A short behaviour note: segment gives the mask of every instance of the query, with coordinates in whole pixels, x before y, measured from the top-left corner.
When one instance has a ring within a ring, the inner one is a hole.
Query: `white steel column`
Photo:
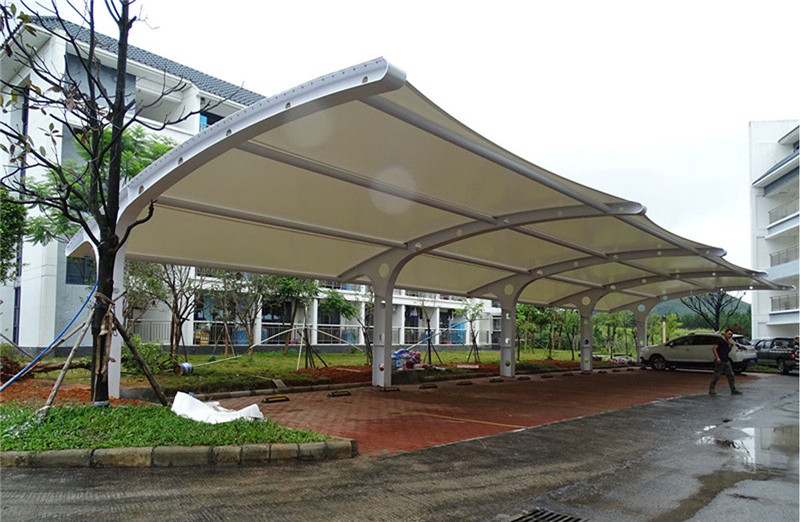
[[[358,326],[357,344],[366,346],[366,340],[364,334],[364,330],[359,323]],[[366,323],[366,306],[364,302],[359,302],[359,315]]]
[[[608,291],[604,289],[586,292],[578,301],[576,307],[580,314],[580,365],[581,371],[592,371],[593,335],[593,327],[592,314],[597,303]]]
[[[400,317],[400,325],[398,333],[398,345],[405,345],[405,316],[406,306],[407,305],[403,304],[398,306],[398,310]]]
[[[642,349],[647,345],[647,323],[648,315],[652,307],[640,303],[633,311],[636,323],[636,358],[638,363]]]
[[[515,347],[516,315],[516,301],[512,299],[505,299],[501,301],[501,327],[500,350],[500,375],[504,377],[514,377],[515,373],[515,355],[514,351]]]
[[[582,310],[580,310],[580,367],[582,371],[592,371],[593,333],[591,314],[591,311],[586,313]]]
[[[520,275],[511,277],[482,289],[488,291],[497,296],[501,309],[500,363],[500,374],[504,377],[515,377],[516,318],[516,307],[519,296],[526,285],[536,279],[528,275]]]
[[[307,317],[306,323],[310,329],[310,337],[309,341],[312,346],[316,346],[318,343],[318,329],[319,325],[318,310],[318,299],[314,298],[312,301],[311,306],[310,317]]]
[[[372,384],[376,386],[391,386],[392,363],[391,359],[392,345],[392,298],[393,291],[379,291],[376,287],[374,295],[374,328],[373,351]]]
[[[372,385],[385,387],[391,385],[392,359],[393,301],[394,285],[398,275],[405,263],[405,252],[396,251],[376,259],[364,268],[364,274],[368,276],[372,282],[374,297],[374,321],[372,379]]]

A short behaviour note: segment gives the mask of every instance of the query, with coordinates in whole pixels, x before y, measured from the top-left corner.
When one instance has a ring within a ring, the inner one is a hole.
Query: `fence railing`
[[[168,344],[170,340],[170,321],[140,321],[133,324],[132,333],[139,336],[143,342],[159,341],[164,344]]]
[[[357,325],[317,325],[317,344],[333,345],[346,343],[359,344],[361,327]],[[193,345],[224,345],[226,337],[224,324],[219,322],[194,321]],[[133,324],[133,334],[138,335],[144,342],[159,341],[164,344],[169,343],[170,331],[170,321],[140,321]],[[262,323],[261,328],[261,344],[269,346],[284,345],[285,335],[288,326],[281,323]],[[433,343],[464,345],[472,343],[467,329],[443,329],[433,332]],[[404,345],[410,345],[426,340],[426,327],[404,327]],[[229,323],[228,333],[234,345],[248,345],[247,329]],[[478,342],[483,345],[499,342],[499,332],[479,331]],[[302,333],[296,324],[294,329],[289,334],[291,344],[300,343]],[[392,331],[392,345],[399,345],[400,327],[394,327]],[[371,343],[374,339],[374,328],[370,326],[366,331]]]
[[[795,199],[777,207],[769,211],[769,222],[773,223],[790,215],[798,212],[799,208],[799,198],[795,198]]]
[[[798,260],[798,245],[790,248],[777,252],[770,254],[770,267],[774,267],[788,263],[792,261]]]
[[[317,325],[317,344],[343,344],[343,342],[353,344],[358,344],[359,338],[359,331],[360,327],[356,326],[336,325]]]
[[[798,294],[788,294],[784,295],[771,297],[771,311],[775,312],[799,309],[799,305],[798,298]]]

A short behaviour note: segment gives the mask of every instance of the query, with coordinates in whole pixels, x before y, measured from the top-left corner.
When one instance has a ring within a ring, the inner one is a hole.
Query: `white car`
[[[694,333],[671,340],[664,344],[647,346],[640,351],[640,362],[646,366],[657,370],[681,368],[696,368],[713,369],[715,360],[712,348],[722,340],[722,335],[715,333]],[[729,355],[734,372],[738,374],[745,370],[748,366],[756,364],[757,354],[753,347],[735,343]]]

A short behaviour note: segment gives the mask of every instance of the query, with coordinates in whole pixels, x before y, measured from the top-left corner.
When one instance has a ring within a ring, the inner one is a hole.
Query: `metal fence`
[[[155,341],[159,341],[165,344],[168,344],[170,340],[170,322],[158,321],[140,321],[133,324],[132,333],[139,336],[143,343]]]
[[[328,325],[317,325],[317,344],[342,344],[346,343],[353,344],[358,344],[359,338],[359,331],[360,327],[356,326]]]
[[[775,312],[799,309],[798,308],[798,294],[790,294],[771,297],[771,311]]]
[[[770,267],[773,267],[785,264],[798,259],[798,248],[799,247],[796,246],[777,252],[770,254]]]
[[[769,222],[773,223],[790,215],[798,212],[799,206],[799,199],[797,198],[777,207],[769,212]]]

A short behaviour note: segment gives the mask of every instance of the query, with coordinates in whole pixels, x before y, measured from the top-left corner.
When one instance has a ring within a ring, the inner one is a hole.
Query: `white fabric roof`
[[[599,310],[616,310],[714,289],[779,289],[762,274],[727,263],[721,250],[677,236],[649,221],[642,205],[574,183],[503,150],[446,114],[407,82],[403,73],[380,58],[317,79],[260,102],[222,120],[171,151],[127,184],[122,193],[121,227],[144,215],[151,200],[156,201],[153,219],[133,231],[127,244],[127,258],[369,284],[370,269],[387,260],[400,267],[397,287],[492,299],[511,287],[524,303],[575,307],[589,295]],[[92,255],[88,242],[80,234],[69,243],[70,255]]]

